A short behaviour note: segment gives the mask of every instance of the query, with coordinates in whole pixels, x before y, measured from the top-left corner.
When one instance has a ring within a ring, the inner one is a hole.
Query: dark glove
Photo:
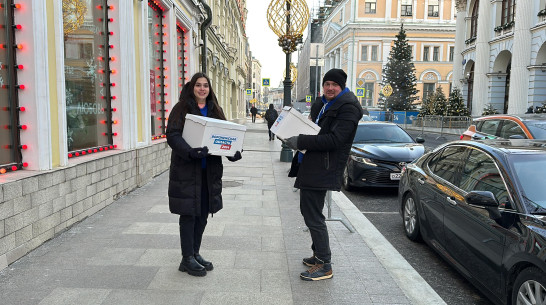
[[[207,157],[208,153],[208,147],[204,146],[204,147],[191,148],[189,152],[189,157],[193,159],[201,159]]]
[[[294,150],[298,150],[297,141],[298,143],[298,136],[295,136],[288,138],[285,140],[285,144],[290,148]]]
[[[240,151],[236,151],[235,155],[232,157],[228,156],[227,159],[232,162],[238,161],[238,160],[242,159],[242,155]]]

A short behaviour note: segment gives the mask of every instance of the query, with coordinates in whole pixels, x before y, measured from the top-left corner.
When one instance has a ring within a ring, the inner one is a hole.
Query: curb
[[[446,304],[445,302],[390,243],[342,192],[332,192],[332,198],[341,211],[389,273],[398,285],[413,304]]]

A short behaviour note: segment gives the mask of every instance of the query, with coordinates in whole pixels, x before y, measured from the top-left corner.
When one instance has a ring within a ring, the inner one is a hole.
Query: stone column
[[[461,81],[464,77],[463,73],[463,57],[461,53],[465,47],[465,42],[466,25],[465,27],[467,13],[466,8],[467,4],[467,0],[458,0],[456,7],[457,11],[456,30],[456,34],[454,50],[453,67],[453,76],[452,78],[453,88],[457,88],[461,89],[462,85]]]
[[[533,11],[533,1],[518,1],[516,10],[512,59],[511,66],[510,89],[509,96],[508,113],[512,114],[517,113],[524,113],[528,106],[529,84],[530,72],[527,68],[531,63],[531,45],[532,35],[530,31],[531,24],[535,19],[533,15],[537,13]]]
[[[491,24],[491,12],[493,9],[493,5],[488,1],[480,1],[479,8],[478,28],[476,42],[475,46],[476,58],[474,73],[473,102],[472,115],[481,115],[483,109],[488,102],[489,104],[488,95],[488,88],[489,80],[486,74],[489,72],[490,52],[490,47],[488,42],[490,38],[489,36]]]

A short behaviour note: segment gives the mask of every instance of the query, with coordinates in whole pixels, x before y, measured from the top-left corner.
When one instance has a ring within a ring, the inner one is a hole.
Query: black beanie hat
[[[338,84],[342,88],[340,89],[344,89],[346,85],[347,74],[341,69],[340,69],[335,68],[330,70],[324,75],[322,83],[323,87],[326,81],[332,81]]]

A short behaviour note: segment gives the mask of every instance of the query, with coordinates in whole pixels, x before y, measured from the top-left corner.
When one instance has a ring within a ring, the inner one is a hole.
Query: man
[[[253,103],[252,106],[250,110],[252,117],[252,123],[255,123],[257,111],[257,109]]]
[[[292,161],[292,166],[289,173],[289,177],[296,177],[295,187],[300,189],[300,210],[311,235],[313,256],[303,259],[303,264],[310,267],[307,271],[300,273],[300,279],[312,281],[332,278],[331,255],[327,227],[323,213],[326,191],[331,190],[339,191],[341,187],[341,178],[356,131],[358,123],[362,115],[362,108],[353,92],[345,87],[347,76],[342,69],[332,69],[323,76],[323,96],[314,103],[311,109],[311,119],[322,128],[318,135],[300,135],[286,139],[286,143],[291,149],[306,150],[305,154],[297,153]]]

